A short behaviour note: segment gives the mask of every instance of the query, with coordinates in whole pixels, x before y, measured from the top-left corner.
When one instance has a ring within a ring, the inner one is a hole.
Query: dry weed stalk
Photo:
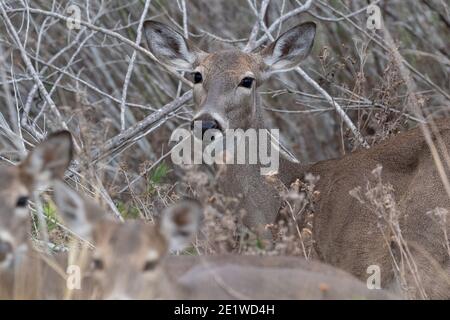
[[[380,165],[372,171],[373,177],[373,181],[368,181],[364,189],[358,187],[350,191],[350,194],[368,209],[376,215],[378,219],[378,228],[382,234],[388,248],[389,248],[395,274],[406,297],[414,297],[418,296],[424,299],[428,298],[422,285],[414,255],[411,252],[408,243],[403,236],[401,226],[402,213],[399,210],[394,195],[394,191],[392,187],[389,183],[383,183],[381,175],[382,170],[382,166]]]

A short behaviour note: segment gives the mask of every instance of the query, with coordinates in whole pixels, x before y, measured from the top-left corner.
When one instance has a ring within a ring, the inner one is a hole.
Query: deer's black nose
[[[12,244],[8,241],[4,241],[0,239],[0,263],[4,261],[8,256],[10,254],[13,252],[13,248]]]
[[[207,130],[217,129],[215,130],[220,130],[220,126],[218,122],[216,120],[212,119],[197,119],[191,123],[191,129],[194,130],[198,128],[199,130],[201,127],[202,138]]]
[[[219,125],[217,121],[215,120],[203,120],[201,126],[202,124],[202,136],[207,130],[214,129],[219,129]]]

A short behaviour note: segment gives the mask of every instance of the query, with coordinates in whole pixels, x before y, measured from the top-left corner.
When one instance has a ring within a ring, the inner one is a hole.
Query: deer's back
[[[321,177],[316,186],[321,195],[316,206],[313,229],[317,252],[324,261],[348,271],[362,279],[367,277],[366,269],[371,265],[378,265],[381,269],[382,286],[386,287],[392,282],[393,276],[390,249],[395,252],[395,243],[391,241],[389,232],[386,240],[380,231],[380,224],[384,223],[370,207],[373,203],[370,198],[379,203],[384,199],[376,199],[376,194],[367,195],[364,205],[349,193],[359,186],[363,194],[367,192],[366,187],[369,180],[374,187],[379,181],[372,171],[380,164],[382,167],[380,183],[392,185],[396,209],[399,214],[399,225],[406,240],[419,251],[426,252],[432,260],[438,263],[446,275],[440,281],[445,284],[439,295],[448,297],[450,286],[445,278],[449,279],[448,254],[445,249],[442,227],[428,212],[438,207],[450,209],[450,199],[445,190],[429,148],[420,129],[416,128],[398,135],[370,149],[352,153],[340,159],[320,162],[311,167],[309,171]],[[441,143],[450,149],[450,126],[448,118],[437,123]],[[447,167],[445,171],[448,177],[450,172]],[[438,141],[433,135],[433,140],[436,145]],[[445,227],[449,230],[449,222]]]
[[[368,290],[365,284],[345,272],[323,264],[294,257],[248,256],[229,256],[218,256],[190,258],[190,262],[196,261],[191,268],[179,278],[179,283],[187,289],[185,298],[194,299],[386,299],[394,297],[385,292]]]

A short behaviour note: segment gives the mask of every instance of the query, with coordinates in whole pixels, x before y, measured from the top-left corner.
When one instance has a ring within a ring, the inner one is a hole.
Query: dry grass
[[[423,287],[419,266],[416,262],[416,256],[412,253],[411,246],[405,238],[402,232],[402,221],[406,214],[400,211],[394,195],[394,190],[391,184],[384,182],[381,176],[382,168],[380,165],[372,171],[373,176],[367,182],[365,188],[359,187],[352,190],[350,194],[377,216],[377,224],[379,229],[390,252],[394,272],[401,289],[405,297],[426,299],[427,295]],[[447,209],[438,208],[425,214],[433,215],[437,218],[437,222],[441,225],[443,230],[442,245],[448,248],[450,241],[447,234],[446,227]],[[436,263],[429,261],[430,264]]]

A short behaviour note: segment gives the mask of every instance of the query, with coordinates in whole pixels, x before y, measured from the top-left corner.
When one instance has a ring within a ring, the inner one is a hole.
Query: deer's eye
[[[28,200],[30,199],[26,196],[21,196],[17,199],[16,206],[16,207],[21,208],[23,208],[27,206],[28,204]]]
[[[203,79],[202,74],[199,72],[195,72],[193,75],[193,80],[195,84],[201,83]]]
[[[246,77],[242,79],[239,85],[239,86],[247,88],[251,88],[252,84],[253,84],[254,78],[248,77]]]
[[[143,267],[143,271],[145,272],[153,270],[157,266],[158,262],[157,260],[149,260],[147,261],[146,261]]]
[[[92,265],[91,266],[93,270],[100,271],[104,269],[104,263],[102,259],[98,258],[94,258],[92,261]]]

